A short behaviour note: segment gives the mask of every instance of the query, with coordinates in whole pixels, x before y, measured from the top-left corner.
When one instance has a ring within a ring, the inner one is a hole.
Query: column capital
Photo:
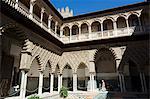
[[[33,6],[36,2],[36,0],[30,0],[30,2]]]
[[[41,9],[41,13],[44,13],[45,12],[45,8],[43,6]]]
[[[49,15],[48,19],[51,20],[52,20],[52,15]]]

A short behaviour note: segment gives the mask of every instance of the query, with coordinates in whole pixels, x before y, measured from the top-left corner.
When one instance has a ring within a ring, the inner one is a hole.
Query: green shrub
[[[29,99],[42,99],[38,96],[35,95],[28,98]]]
[[[66,98],[68,95],[68,91],[66,87],[65,89],[64,85],[60,90],[59,95],[60,93],[60,97]]]

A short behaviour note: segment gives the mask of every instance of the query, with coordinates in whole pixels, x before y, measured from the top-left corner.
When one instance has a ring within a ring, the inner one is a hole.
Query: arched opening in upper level
[[[62,75],[63,80],[62,78],[62,85],[66,87],[69,91],[72,91],[73,89],[72,85],[73,87],[73,75],[71,66],[68,65],[68,64],[64,67]]]
[[[138,16],[134,14],[131,14],[128,19],[129,25],[129,27],[138,26],[139,26],[139,23]]]
[[[51,24],[51,28],[53,31],[54,33],[55,29],[55,23],[52,19]]]
[[[114,29],[113,25],[113,21],[110,19],[106,19],[108,20],[104,20],[103,25],[103,30],[105,31],[106,30],[110,30]]]
[[[63,28],[63,35],[68,36],[70,36],[70,31],[69,26],[68,28],[67,26]]]
[[[81,32],[82,34],[87,33],[89,33],[88,25],[85,23],[84,22],[81,26]]]
[[[96,21],[92,23],[91,26],[91,30],[92,32],[96,32],[101,31],[101,24],[97,21]]]
[[[41,9],[36,3],[33,7],[33,17],[39,22],[41,22]]]
[[[81,63],[78,68],[77,71],[77,79],[78,77],[77,84],[77,89],[79,90],[86,91],[87,89],[88,81],[89,75],[89,71],[87,66],[83,63]]]
[[[79,27],[77,25],[73,25],[72,28],[72,35],[78,35],[79,33]]]
[[[126,20],[124,17],[118,17],[117,20],[117,28],[123,28],[127,27]]]
[[[48,27],[48,15],[45,11],[43,14],[43,21],[45,26]]]

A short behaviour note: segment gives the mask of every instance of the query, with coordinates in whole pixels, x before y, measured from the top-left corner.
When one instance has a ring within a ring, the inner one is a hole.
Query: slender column
[[[77,91],[77,74],[75,72],[73,75],[73,91]]]
[[[23,92],[23,96],[22,99],[25,99],[26,91],[27,79],[27,73],[25,73],[24,80]]]
[[[123,73],[122,76],[121,74],[122,79],[123,91],[126,92],[125,82]]]
[[[114,28],[114,32],[115,32],[113,35],[117,36],[117,25],[115,20],[113,23]]]
[[[129,34],[129,23],[127,18],[126,21],[126,22],[128,34]]]
[[[41,70],[39,73],[39,85],[38,90],[38,94],[42,94],[43,81],[43,72]]]
[[[60,76],[60,88],[62,88],[62,73]]]
[[[54,74],[52,72],[51,76],[50,87],[50,92],[53,92],[53,88],[54,80]]]
[[[92,91],[92,76],[90,72],[90,91]]]
[[[58,74],[58,92],[60,92],[61,84],[61,74]]]
[[[140,32],[142,32],[142,26],[141,21],[139,16],[138,19]]]
[[[101,28],[102,38],[103,36],[103,23],[99,23],[101,24]]]
[[[147,89],[145,79],[144,73],[140,72],[140,78],[142,87],[142,91],[145,92],[147,92]]]
[[[121,92],[123,92],[123,88],[122,79],[120,71],[119,73],[118,76],[119,74],[119,79]]]
[[[33,18],[33,7],[35,3],[35,0],[30,0],[30,6],[29,13],[30,13],[29,17],[32,18]]]
[[[24,88],[24,84],[25,74],[25,70],[21,70],[21,80],[20,93],[20,99],[24,99],[23,96]]]
[[[81,26],[79,26],[79,39],[80,41],[81,31]]]
[[[58,22],[56,20],[55,25],[55,35],[57,35],[57,30]]]
[[[72,32],[71,27],[70,29],[70,40],[71,42]]]
[[[89,32],[89,38],[91,38],[91,25],[88,26]]]
[[[45,9],[43,8],[41,8],[41,21],[40,19],[41,23],[41,28],[43,25],[43,15],[45,11]]]
[[[96,90],[95,89],[94,80],[94,73],[91,74],[92,82],[92,91]]]
[[[52,16],[50,15],[49,14],[48,21],[48,28],[50,32],[51,26]]]

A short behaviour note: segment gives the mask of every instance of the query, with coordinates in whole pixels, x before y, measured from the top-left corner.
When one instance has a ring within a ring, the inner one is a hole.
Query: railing
[[[20,2],[17,3],[15,0],[1,0],[4,2],[11,6],[11,7],[15,9],[23,15],[38,25],[46,31],[51,34],[59,40],[60,40],[60,36],[59,38],[57,35],[56,36],[54,31],[51,30],[53,29],[49,29],[47,25],[43,22],[42,23],[44,25],[41,25],[41,19],[36,15],[34,14],[30,15],[29,10],[25,5]]]
[[[116,37],[125,36],[129,36],[136,32],[137,33],[141,33],[141,29],[140,31],[141,27],[139,26],[135,26],[131,27],[127,28],[128,27],[123,28],[119,28],[116,30],[106,30],[102,32],[102,31],[87,33],[82,33],[79,35],[75,35],[71,36],[71,40],[70,38],[69,40],[70,37],[68,35],[67,37],[65,36],[62,37],[62,40],[66,43],[75,42],[79,41],[77,42],[82,41],[88,40],[103,39]]]

